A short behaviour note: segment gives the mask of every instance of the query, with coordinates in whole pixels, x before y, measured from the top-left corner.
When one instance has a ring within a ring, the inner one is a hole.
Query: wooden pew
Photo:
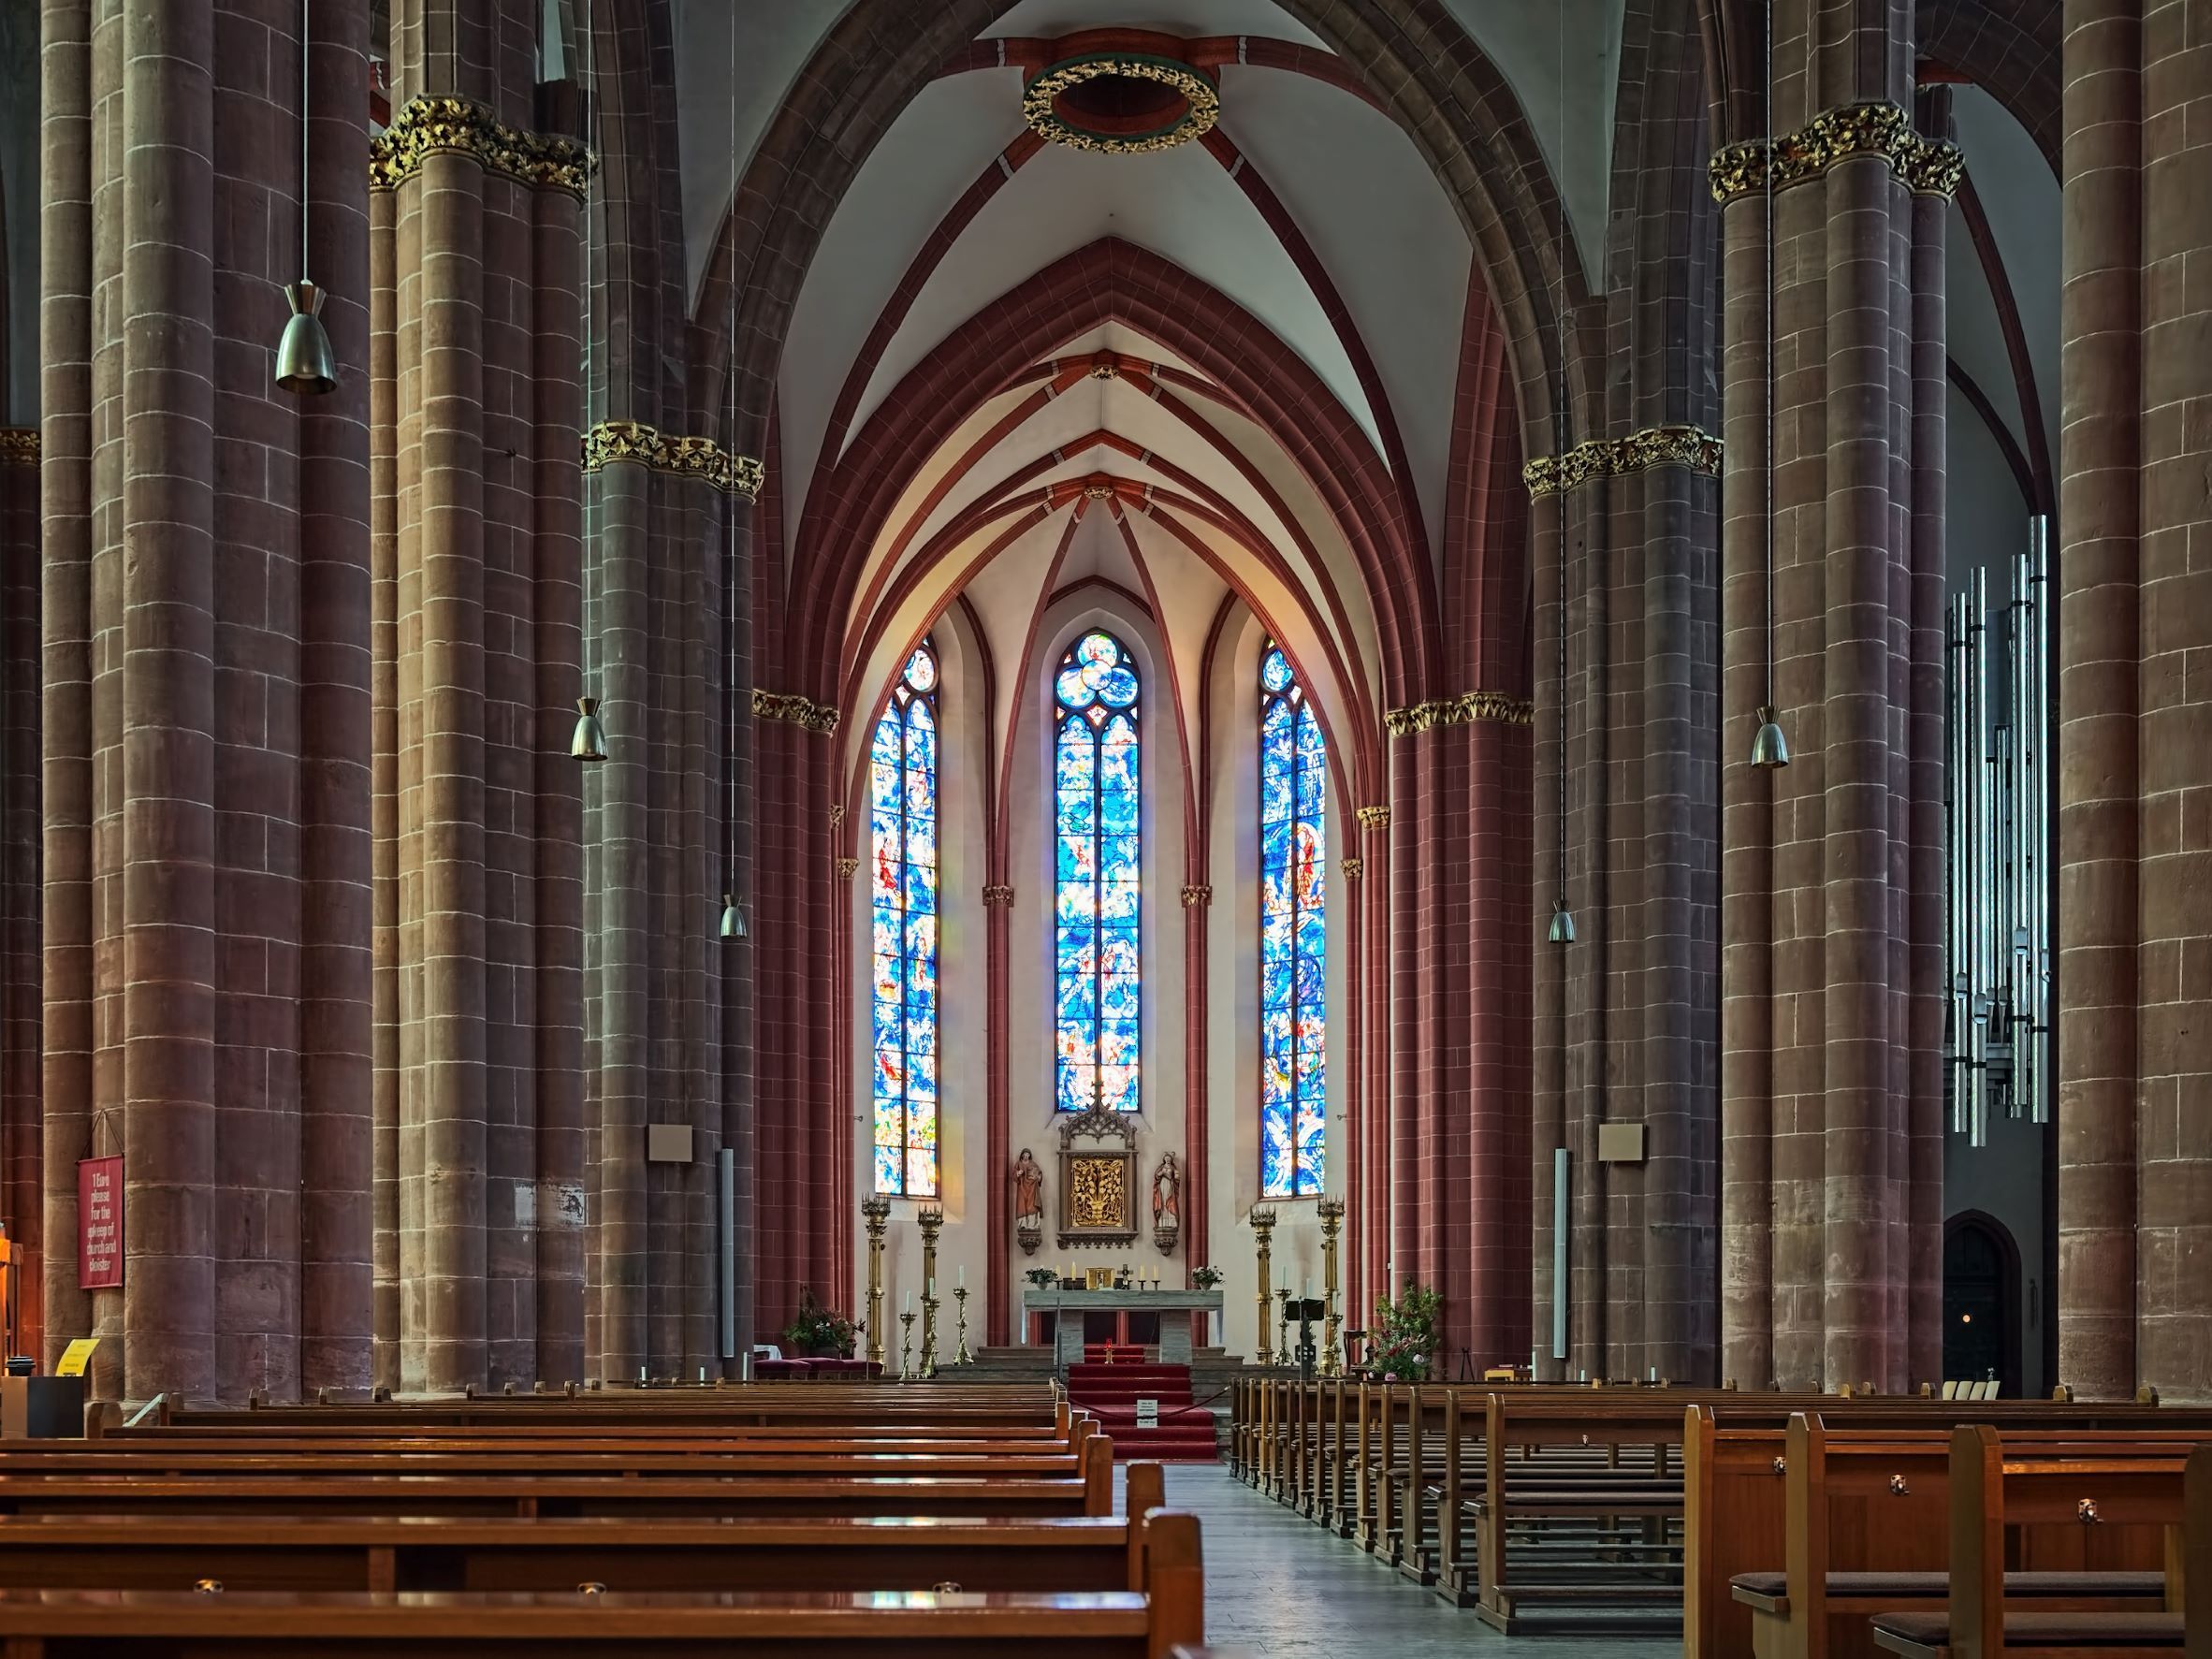
[[[519,1474],[242,1474],[220,1470],[179,1476],[0,1473],[0,1515],[130,1513],[300,1515],[409,1514],[483,1517],[710,1517],[723,1515],[793,1519],[879,1515],[1000,1516],[1108,1515],[1113,1507],[1113,1447],[1107,1435],[1092,1434],[1084,1439],[1080,1474],[1064,1477],[844,1475],[668,1475],[642,1480],[623,1475],[564,1476]]]
[[[1763,1659],[1870,1659],[1875,1652],[1869,1620],[1896,1608],[1941,1604],[1946,1593],[1949,1554],[1951,1433],[1937,1427],[1830,1431],[1816,1414],[1797,1414],[1787,1430],[1783,1572],[1739,1575],[1732,1580],[1733,1598],[1752,1610],[1753,1651]],[[2147,1570],[2099,1572],[2021,1572],[2004,1575],[2005,1594],[2020,1610],[2103,1611],[2156,1609],[2164,1590],[2162,1540],[2156,1537],[2114,1551],[2106,1564]],[[2017,1456],[2073,1456],[2099,1448],[2111,1459],[2186,1456],[2189,1436],[2160,1440],[2119,1434],[2090,1442],[2070,1433],[2030,1431],[2006,1437]]]
[[[2164,1654],[2212,1655],[2212,1623],[2203,1613],[2212,1603],[2212,1446],[2199,1445],[2181,1461],[2171,1445],[2129,1449],[2115,1442],[2085,1442],[2076,1448],[2008,1443],[1986,1424],[1955,1430],[1950,1449],[1949,1595],[1943,1611],[1885,1611],[1871,1621],[1876,1647],[1909,1659],[2124,1659]],[[2064,1537],[2068,1553],[2086,1559],[2102,1554],[2108,1531],[2133,1527],[2161,1529],[2170,1607],[2158,1612],[2021,1610],[2006,1601],[2007,1529],[2043,1529]]]
[[[353,1659],[600,1659],[611,1653],[695,1655],[740,1647],[838,1659],[889,1652],[914,1659],[1050,1651],[1056,1659],[1166,1659],[1177,1646],[1203,1643],[1202,1563],[1196,1518],[1156,1510],[1144,1528],[1146,1590],[1065,1594],[882,1592],[788,1594],[627,1594],[592,1589],[565,1594],[130,1592],[61,1590],[0,1592],[0,1641],[7,1659],[278,1659],[328,1646]]]
[[[1733,1659],[1753,1650],[1752,1605],[1734,1597],[1731,1582],[1741,1576],[1784,1572],[1786,1435],[1788,1410],[1817,1412],[1828,1432],[1888,1429],[1934,1435],[1947,1450],[1949,1434],[1962,1415],[1996,1419],[2004,1435],[2109,1433],[2212,1437],[2212,1413],[2190,1408],[2047,1402],[1944,1402],[1918,1398],[1733,1395],[1706,1397],[1685,1412],[1684,1637],[1686,1659]],[[2031,1564],[2063,1569],[2068,1562]]]
[[[1164,1508],[1160,1465],[1139,1463],[1128,1469],[1128,1517],[962,1521],[869,1518],[829,1521],[435,1520],[403,1516],[329,1519],[188,1516],[49,1516],[0,1520],[0,1589],[188,1590],[206,1580],[233,1591],[557,1592],[592,1581],[616,1592],[769,1592],[796,1585],[825,1591],[921,1591],[955,1581],[969,1592],[1149,1590],[1145,1517]]]

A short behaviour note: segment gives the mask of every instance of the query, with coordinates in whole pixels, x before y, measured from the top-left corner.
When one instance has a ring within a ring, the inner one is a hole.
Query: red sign
[[[123,1285],[124,1260],[123,1222],[123,1157],[108,1157],[79,1161],[80,1285],[82,1289],[113,1288]]]

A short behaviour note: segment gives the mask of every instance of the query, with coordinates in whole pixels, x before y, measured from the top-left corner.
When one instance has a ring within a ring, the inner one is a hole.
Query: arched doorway
[[[2019,1258],[2016,1244],[2001,1222],[1977,1210],[1954,1215],[1946,1224],[1943,1266],[1943,1376],[1950,1380],[1980,1380],[1993,1375],[2001,1381],[2002,1397],[2019,1398],[2021,1375]]]

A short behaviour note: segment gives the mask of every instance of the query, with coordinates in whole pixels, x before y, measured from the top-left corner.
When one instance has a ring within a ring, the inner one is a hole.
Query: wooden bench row
[[[1915,1656],[2010,1654],[2021,1650],[2102,1655],[2183,1652],[2182,1608],[2212,1603],[2212,1443],[2199,1433],[2035,1431],[1989,1427],[1837,1429],[1815,1414],[1798,1414],[1782,1433],[1693,1423],[1687,1653],[1754,1653],[1761,1659],[1854,1659],[1885,1651]],[[2200,1620],[2190,1659],[2212,1655],[2212,1621]]]
[[[1164,1510],[1157,1465],[1130,1467],[1130,1519],[1113,1521],[1112,1444],[1054,1395],[953,1404],[960,1428],[1022,1433],[952,1436],[917,1401],[884,1439],[876,1421],[835,1426],[863,1402],[801,1411],[735,1390],[709,1406],[532,1400],[518,1412],[343,1406],[250,1414],[250,1425],[183,1412],[155,1430],[0,1455],[0,1646],[8,1659],[36,1655],[292,1654],[333,1646],[348,1654],[709,1652],[733,1643],[804,1654],[992,1652],[1051,1644],[1057,1656],[1140,1654],[1157,1659],[1202,1641],[1202,1567],[1195,1519]]]
[[[1283,1375],[1244,1378],[1236,1392],[1231,1466],[1247,1480],[1506,1631],[1564,1628],[1602,1609],[1605,1628],[1621,1629],[1623,1609],[1644,1609],[1649,1627],[1671,1630],[1681,1616],[1686,1557],[1713,1510],[1684,1487],[1685,1404],[1695,1404],[1714,1423],[1780,1437],[1793,1413],[1814,1409],[1847,1426],[1913,1425],[1946,1433],[1967,1411],[2007,1427],[2123,1433],[2154,1423],[2166,1432],[2212,1433],[2212,1415],[2146,1404],[2080,1405],[2063,1402],[1944,1402],[1926,1396],[1789,1396],[1714,1390],[1506,1385],[1413,1387],[1341,1380],[1315,1385]],[[1693,1587],[1686,1647],[1693,1656],[1748,1652],[1748,1617],[1721,1640],[1709,1629],[1712,1594]],[[1765,1508],[1764,1537],[1780,1540],[1779,1492],[1754,1496]]]

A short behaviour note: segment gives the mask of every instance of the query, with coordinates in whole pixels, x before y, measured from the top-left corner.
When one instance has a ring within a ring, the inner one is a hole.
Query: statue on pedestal
[[[1011,1172],[1017,1241],[1025,1254],[1034,1254],[1041,1240],[1043,1226],[1041,1193],[1043,1171],[1026,1146],[1021,1152]]]
[[[1169,1151],[1164,1153],[1153,1177],[1151,1200],[1155,1245],[1165,1254],[1171,1254],[1179,1237],[1180,1170],[1175,1155]]]

